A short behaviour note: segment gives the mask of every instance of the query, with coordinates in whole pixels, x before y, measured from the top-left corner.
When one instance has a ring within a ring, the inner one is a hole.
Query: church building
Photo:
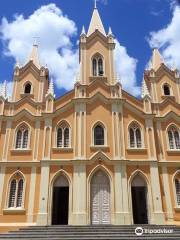
[[[97,8],[95,7],[93,11],[88,31],[83,27],[79,42],[79,73],[73,89],[61,97],[55,98],[53,82],[50,78],[48,68],[40,64],[37,44],[33,45],[32,52],[26,64],[22,66],[16,64],[13,76],[13,92],[10,99],[7,95],[7,89],[6,82],[2,85],[0,95],[0,228],[13,226],[54,225],[74,225],[109,224],[113,225],[148,224],[180,224],[180,75],[177,69],[168,67],[157,49],[153,49],[150,68],[144,71],[144,76],[142,84],[142,98],[137,98],[124,91],[115,70],[114,57],[115,39],[111,29],[106,33]]]

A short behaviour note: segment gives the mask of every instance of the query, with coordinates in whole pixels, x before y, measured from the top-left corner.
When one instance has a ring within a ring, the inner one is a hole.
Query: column
[[[52,119],[45,119],[44,135],[43,144],[43,159],[45,160],[49,160],[50,158],[51,148],[52,132]]]
[[[80,163],[76,162],[78,163],[74,163],[73,178],[73,204],[72,223],[74,225],[86,225],[87,223],[87,217],[86,198],[86,193],[87,195],[86,186],[86,164],[84,163]]]
[[[7,157],[9,145],[10,133],[11,131],[12,121],[10,120],[7,121],[6,129],[5,138],[3,148],[2,161],[7,161]]]
[[[151,183],[152,195],[154,210],[153,214],[154,216],[154,224],[164,224],[164,215],[162,207],[162,201],[161,197],[160,186],[159,175],[157,162],[153,161],[150,165],[150,175]]]
[[[166,166],[162,166],[162,173],[163,185],[165,197],[167,211],[167,215],[168,221],[173,221],[173,211],[171,199],[170,190],[168,175],[167,168]]]
[[[3,166],[1,162],[0,173],[0,208],[1,210],[2,200],[2,196],[4,193],[3,194],[4,183],[5,171],[5,167],[4,164]]]
[[[47,214],[48,206],[48,196],[49,178],[49,166],[47,162],[46,161],[42,161],[41,164],[41,174],[40,189],[39,206],[39,212],[37,218],[37,224],[40,225],[47,225],[48,221],[48,212]]]
[[[74,123],[75,129],[74,135],[75,133],[74,142],[75,140],[74,145],[75,158],[78,159],[84,159],[84,158],[86,154],[86,118],[86,105],[83,103],[77,103],[75,106],[75,119]]]
[[[38,157],[38,153],[39,143],[40,127],[40,121],[36,121],[35,126],[35,135],[34,140],[35,138],[34,142],[34,146],[33,157],[33,161],[37,161]]]
[[[31,173],[30,185],[29,192],[28,210],[28,214],[27,221],[28,223],[32,223],[33,221],[34,209],[35,195],[36,179],[36,166],[32,166]]]
[[[129,211],[129,207],[128,190],[127,174],[126,169],[126,163],[124,162],[121,163],[121,167],[122,183],[123,199],[123,204],[124,220],[124,224],[131,224],[131,220]]]
[[[148,154],[148,158],[152,160],[156,160],[157,159],[156,154],[155,143],[154,132],[153,123],[152,119],[146,119],[145,123],[146,125],[146,135],[144,136],[147,136],[147,144]]]
[[[123,205],[123,197],[122,180],[122,172],[121,165],[120,163],[116,163],[114,167],[114,181],[115,189],[114,194],[115,192],[115,224],[119,225],[124,224],[124,220]]]

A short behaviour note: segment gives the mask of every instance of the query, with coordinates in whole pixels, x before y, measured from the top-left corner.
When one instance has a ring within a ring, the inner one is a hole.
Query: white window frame
[[[91,65],[90,63],[91,71],[91,75],[94,77],[104,77],[105,75],[105,62],[104,58],[101,54],[97,52],[98,53],[93,54],[92,58],[91,59]],[[99,67],[98,63],[99,59],[102,59],[103,73],[103,75],[99,75],[99,70],[98,72]],[[96,61],[96,75],[93,74],[93,62],[94,58]]]
[[[17,209],[24,209],[25,192],[26,184],[25,176],[19,171],[15,171],[17,172],[13,173],[9,179],[8,183],[8,187],[6,197],[6,209],[12,209],[10,210]],[[9,207],[10,189],[11,191],[11,182],[15,179],[16,181],[16,189],[15,196],[14,205],[13,207]],[[21,179],[23,180],[23,185],[22,200],[21,205],[20,207],[16,207],[17,203],[18,188],[18,184]],[[20,178],[18,181],[16,178],[17,173],[20,177]]]
[[[107,146],[107,128],[104,123],[103,123],[100,121],[99,121],[95,123],[91,129],[92,136],[91,137],[92,141],[91,139],[91,145],[96,147],[97,146],[101,146],[99,147],[103,146],[101,147],[106,146]],[[104,129],[104,145],[95,145],[94,139],[95,135],[94,137],[94,132],[95,128],[98,124],[99,125]]]
[[[180,151],[180,148],[177,148],[176,145],[174,134],[172,131],[172,128],[175,128],[179,135],[179,140],[180,138],[180,132],[179,128],[175,125],[171,125],[167,128],[166,133],[167,137],[167,141],[168,145],[167,143],[168,149],[170,151]],[[168,132],[169,133],[170,130],[172,132],[173,140],[173,144],[174,148],[170,148],[169,136]]]
[[[16,127],[15,132],[14,138],[13,149],[18,150],[26,150],[30,149],[30,145],[31,133],[31,129],[29,125],[27,123],[23,122],[21,123]],[[21,146],[20,148],[16,148],[17,134],[21,127],[23,127],[24,124],[24,128],[23,133],[21,137]],[[23,146],[23,139],[24,133],[27,129],[28,131],[28,138],[27,147],[25,148],[21,147]]]
[[[143,149],[144,147],[144,134],[142,128],[139,123],[135,122],[137,121],[132,121],[128,126],[128,148],[131,149]],[[137,147],[137,144],[136,133],[135,133],[138,128],[140,130],[141,138],[141,147]],[[134,138],[135,142],[134,143],[134,147],[131,147],[130,140],[130,130],[132,127],[134,134]],[[136,127],[134,130],[132,126],[135,125]]]
[[[71,142],[71,128],[68,122],[64,120],[62,121],[58,124],[56,128],[55,141],[56,145],[55,148],[62,149],[64,148],[65,149],[71,148],[72,143]],[[69,146],[65,147],[64,144],[64,132],[67,127],[69,130]],[[60,129],[62,129],[62,146],[58,147],[57,136],[58,138],[58,129],[62,128]],[[63,123],[65,126],[66,127],[62,127]]]

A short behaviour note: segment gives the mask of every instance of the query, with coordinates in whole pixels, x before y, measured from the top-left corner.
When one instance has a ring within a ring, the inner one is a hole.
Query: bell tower
[[[147,86],[148,90],[150,94],[152,103],[160,103],[164,101],[165,100],[172,100],[175,102],[180,103],[180,87],[179,78],[180,80],[179,72],[176,67],[174,67],[170,68],[165,62],[162,56],[157,48],[156,47],[153,51],[149,69],[145,72],[145,78],[144,80]]]
[[[116,80],[115,79],[115,74],[114,59],[113,52],[115,47],[114,36],[110,27],[107,35],[106,33],[97,8],[96,5],[96,0],[90,23],[87,34],[84,25],[80,37],[79,57],[80,67],[79,77],[78,80],[80,84],[85,85],[89,85],[93,80],[99,79],[105,82],[110,85],[114,85]]]
[[[12,102],[16,102],[20,100],[25,97],[31,98],[32,99],[36,102],[43,102],[45,99],[45,94],[47,93],[49,81],[49,72],[47,68],[40,65],[38,50],[38,46],[37,44],[33,44],[32,50],[27,62],[24,66],[20,66],[17,62],[14,72],[13,87]]]

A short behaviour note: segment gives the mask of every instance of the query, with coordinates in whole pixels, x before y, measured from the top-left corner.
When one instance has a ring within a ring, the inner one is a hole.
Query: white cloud
[[[78,70],[78,53],[77,49],[74,50],[72,42],[72,37],[76,36],[77,30],[75,23],[66,16],[64,16],[61,10],[54,4],[50,4],[41,7],[37,10],[31,15],[26,19],[23,15],[16,15],[14,20],[10,22],[5,18],[2,19],[1,28],[0,26],[1,36],[4,41],[6,45],[6,49],[4,51],[4,55],[13,57],[17,61],[24,64],[26,62],[31,50],[34,36],[38,36],[39,38],[40,46],[39,50],[40,54],[40,60],[43,65],[47,64],[51,74],[55,81],[56,87],[60,88],[64,88],[69,91],[73,86],[75,76]]]
[[[136,75],[137,59],[134,58],[129,56],[125,47],[119,44],[118,40],[116,40],[115,56],[115,60],[116,70],[117,74],[120,75],[121,81],[123,88],[132,94],[136,96],[140,95],[140,88],[141,87],[137,86]]]
[[[63,13],[55,4],[49,4],[39,8],[32,14],[26,18],[22,15],[16,15],[14,20],[10,22],[5,18],[3,18],[0,28],[1,37],[5,44],[4,55],[11,57],[23,64],[27,62],[27,58],[30,54],[32,47],[33,39],[34,35],[39,37],[40,46],[39,50],[40,54],[40,60],[43,65],[47,64],[51,75],[53,76],[57,88],[64,88],[69,91],[73,86],[74,82],[74,78],[79,69],[78,56],[78,51],[76,43],[73,45],[72,39],[77,36],[77,28],[75,23],[66,16]],[[118,73],[121,77],[121,81],[124,88],[131,93],[135,95],[140,95],[140,90],[136,83],[136,76],[135,76],[137,60],[128,55],[125,47],[121,46],[119,42],[116,40],[115,58],[116,62],[116,68]]]
[[[160,30],[156,32],[151,32],[150,34],[149,43],[152,48],[156,47],[160,49],[164,58],[166,63],[171,66],[175,65],[173,64],[175,63],[180,70],[180,56],[179,52],[180,46],[180,7],[176,6],[175,6],[173,10],[173,16],[171,21],[167,26]]]

